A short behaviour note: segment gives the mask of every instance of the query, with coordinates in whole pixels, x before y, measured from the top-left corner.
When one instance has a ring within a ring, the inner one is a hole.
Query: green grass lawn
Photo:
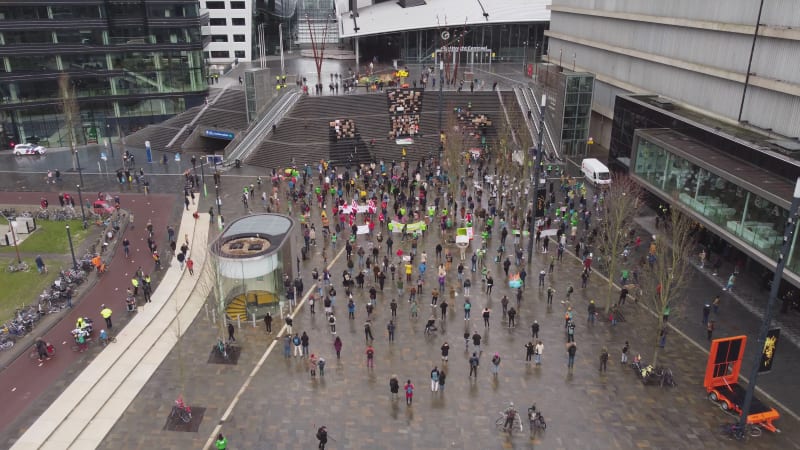
[[[58,270],[50,270],[48,274],[40,275],[33,264],[31,270],[27,272],[18,272],[10,273],[6,272],[7,262],[0,269],[0,302],[0,321],[4,322],[12,318],[16,309],[23,305],[36,304],[42,291],[53,283],[58,274]]]
[[[69,224],[73,242],[77,254],[77,249],[92,229],[91,226],[86,230],[83,229],[81,220],[61,221],[56,221],[36,220],[37,230],[24,240],[19,246],[20,253],[37,254],[44,253],[69,254],[69,245],[65,227]],[[12,245],[7,247],[0,247],[0,254],[12,254],[16,252]],[[0,218],[0,230],[4,233],[8,231],[7,223],[4,218]],[[32,258],[29,262],[28,263],[33,264]],[[8,264],[3,264],[3,269]]]
[[[44,260],[48,264],[49,274],[39,275],[36,269],[34,258],[38,254],[63,255],[69,262],[69,244],[66,233],[66,225],[69,225],[77,257],[81,256],[78,249],[80,245],[92,231],[98,231],[90,228],[84,231],[81,220],[54,222],[43,220],[37,220],[37,230],[18,245],[23,260],[32,268],[29,272],[8,273],[6,269],[11,262],[16,262],[16,256],[14,246],[0,247],[0,322],[4,322],[12,318],[15,310],[22,305],[35,304],[43,290],[51,285],[57,276],[60,266],[68,266],[72,264],[53,260],[45,255]],[[6,233],[8,229],[6,220],[0,217],[0,232]]]

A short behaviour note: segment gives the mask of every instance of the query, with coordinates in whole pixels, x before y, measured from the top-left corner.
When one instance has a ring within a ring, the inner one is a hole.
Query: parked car
[[[30,143],[16,144],[13,150],[14,156],[27,155],[43,155],[47,152],[45,147]]]

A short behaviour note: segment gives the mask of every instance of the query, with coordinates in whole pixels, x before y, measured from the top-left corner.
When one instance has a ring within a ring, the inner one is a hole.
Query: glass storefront
[[[779,204],[767,198],[768,194],[755,192],[755,189],[749,190],[734,181],[735,176],[709,163],[705,168],[681,155],[681,151],[655,139],[645,130],[637,130],[633,139],[632,174],[647,185],[648,189],[676,202],[708,224],[714,224],[722,234],[727,233],[746,243],[750,248],[774,261],[778,258],[788,217],[789,198]],[[800,259],[794,257],[795,249],[793,244],[786,268],[796,274],[800,273]],[[791,190],[791,184],[765,172],[766,176],[775,183],[785,183]],[[751,170],[758,169],[742,161],[741,164]]]
[[[586,156],[592,100],[594,76],[590,74],[566,75],[566,86],[564,102],[564,114],[562,126],[561,151],[562,155],[576,159]]]

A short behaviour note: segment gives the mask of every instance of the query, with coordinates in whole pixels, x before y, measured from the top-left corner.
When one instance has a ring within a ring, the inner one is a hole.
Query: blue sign
[[[234,140],[234,133],[215,130],[207,129],[205,132],[205,136],[215,138],[229,140]]]

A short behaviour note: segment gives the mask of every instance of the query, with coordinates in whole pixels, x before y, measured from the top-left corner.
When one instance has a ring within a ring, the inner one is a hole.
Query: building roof
[[[375,35],[401,31],[445,27],[457,27],[467,25],[506,23],[550,22],[550,7],[553,0],[427,0],[423,5],[403,8],[396,2],[390,1],[359,8],[357,17],[352,18],[347,6],[348,0],[336,0],[339,17],[340,36],[345,38],[349,37]],[[360,30],[355,31],[356,24]]]
[[[294,220],[287,216],[267,213],[268,214],[254,214],[245,216],[230,223],[216,240],[212,247],[217,255],[232,258],[245,258],[259,256],[271,253],[279,249],[294,226]]]

